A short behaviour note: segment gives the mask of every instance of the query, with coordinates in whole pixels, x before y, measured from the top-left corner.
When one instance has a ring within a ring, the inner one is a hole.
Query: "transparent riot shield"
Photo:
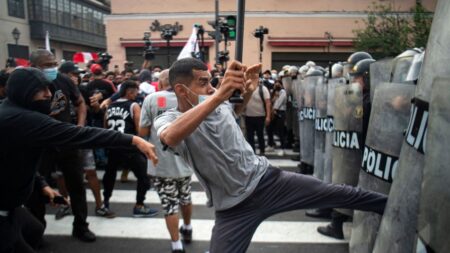
[[[317,83],[322,81],[324,77],[318,76],[309,76],[304,79],[303,107],[300,112],[300,128],[301,148],[300,146],[301,154],[301,162],[310,166],[314,166],[314,132],[315,104],[315,88]]]
[[[435,252],[447,252],[450,248],[449,232],[450,230],[450,217],[449,213],[450,207],[450,190],[448,186],[450,181],[450,168],[449,170],[450,159],[448,145],[450,141],[450,78],[444,79],[435,79],[432,89],[430,104],[430,110],[429,123],[426,144],[425,165],[423,173],[422,189],[420,197],[420,208],[418,224],[419,235],[422,242]]]
[[[346,81],[345,78],[336,78],[328,80],[327,91],[327,126],[325,145],[324,168],[324,182],[331,183],[332,173],[332,146],[333,142],[334,120],[334,114],[335,96],[335,92],[336,88],[345,85]]]
[[[450,46],[450,31],[447,26],[450,22],[450,1],[444,0],[440,0],[437,4],[433,19],[432,27],[426,49],[425,57],[411,109],[409,124],[405,136],[401,151],[395,179],[392,185],[387,204],[382,220],[377,238],[375,243],[374,252],[378,253],[393,252],[391,253],[404,252],[411,252],[415,249],[420,193],[422,182],[424,163],[426,152],[424,143],[426,139],[426,135],[428,122],[428,102],[430,98],[432,82],[435,77],[450,77]]]
[[[371,101],[373,101],[373,97],[375,89],[382,83],[385,82],[389,82],[391,77],[391,72],[393,59],[383,59],[375,62],[370,65],[370,75]]]
[[[325,149],[326,133],[328,130],[327,105],[327,85],[322,78],[322,81],[317,83],[315,89],[315,113],[316,111],[315,120],[315,124],[314,143],[315,147],[314,156],[314,176],[322,180],[324,180]]]
[[[367,132],[358,184],[359,187],[385,194],[389,194],[390,187],[394,176],[403,139],[403,131],[408,125],[410,102],[415,90],[415,86],[410,84],[384,83],[376,88],[372,105],[370,120]],[[350,243],[350,252],[355,253],[368,253],[372,252],[381,219],[380,215],[369,212],[355,211],[353,218],[352,233]]]
[[[345,184],[355,186],[357,185],[361,162],[363,111],[362,101],[363,99],[361,85],[354,83],[349,85],[345,85],[337,88],[335,92],[334,130],[333,135],[333,164],[332,183]],[[338,211],[347,215],[351,215],[352,211],[345,209],[337,209]]]

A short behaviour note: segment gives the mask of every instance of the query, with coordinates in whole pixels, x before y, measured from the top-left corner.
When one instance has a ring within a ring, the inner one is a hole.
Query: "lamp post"
[[[333,39],[333,37],[330,32],[326,31],[324,34],[325,37],[328,41],[328,53],[327,51],[328,56],[329,64],[328,62],[329,72],[329,76],[331,79],[332,73],[331,74],[332,67],[332,63],[330,55],[330,47],[332,43]]]
[[[19,30],[16,28],[14,28],[12,32],[12,35],[15,41],[15,44],[18,45],[18,41],[20,37],[20,33],[21,34]]]
[[[177,35],[180,30],[181,32],[183,28],[182,24],[181,26],[177,21],[174,25],[170,24],[167,24],[161,25],[159,21],[155,20],[152,24],[150,28],[151,31],[160,31],[161,33],[161,38],[165,40],[166,40],[167,52],[167,63],[169,68],[170,66],[170,41],[174,38],[172,37]]]

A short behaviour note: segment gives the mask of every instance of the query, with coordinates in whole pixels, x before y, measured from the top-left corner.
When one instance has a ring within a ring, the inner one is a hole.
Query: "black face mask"
[[[29,109],[42,113],[46,115],[49,115],[51,111],[51,100],[37,100],[31,102]]]

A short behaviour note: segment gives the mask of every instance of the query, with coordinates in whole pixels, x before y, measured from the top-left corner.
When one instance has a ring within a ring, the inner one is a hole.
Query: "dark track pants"
[[[264,136],[265,118],[264,116],[260,117],[252,117],[246,116],[245,118],[246,132],[246,137],[248,142],[254,151],[256,152],[255,147],[255,143],[254,136],[256,132],[256,134],[258,139],[258,143],[261,155],[265,153],[265,143]]]
[[[216,211],[216,219],[212,234],[210,250],[211,253],[240,252],[246,252],[253,235],[260,223],[269,217],[275,214],[299,209],[332,208],[340,207],[366,211],[370,211],[382,214],[386,204],[387,196],[382,194],[361,189],[345,185],[335,185],[325,183],[311,176],[284,171],[273,167],[269,167],[266,173],[262,178],[254,192],[246,199],[236,206],[226,210],[220,211]]]
[[[103,185],[104,189],[103,194],[105,203],[109,204],[109,200],[112,195],[116,179],[117,171],[119,167],[130,169],[135,175],[137,179],[137,187],[136,204],[140,205],[144,204],[145,196],[147,191],[150,187],[150,180],[147,174],[147,160],[145,156],[138,151],[132,150],[110,149],[108,153],[108,163],[103,179]]]

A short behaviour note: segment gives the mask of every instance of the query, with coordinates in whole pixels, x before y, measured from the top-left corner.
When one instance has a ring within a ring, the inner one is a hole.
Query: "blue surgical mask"
[[[43,72],[46,77],[49,81],[52,81],[56,79],[57,75],[58,72],[57,67],[53,67],[55,68],[49,68],[43,69]]]
[[[198,104],[202,103],[203,102],[208,98],[211,96],[209,95],[198,95]]]
[[[203,102],[209,97],[211,96],[209,95],[201,95],[197,94],[191,90],[191,89],[184,85],[183,85],[185,88],[189,90],[189,92],[190,92],[198,97],[198,103],[196,104],[193,103],[186,98],[187,102],[193,107],[194,107],[199,104]]]

